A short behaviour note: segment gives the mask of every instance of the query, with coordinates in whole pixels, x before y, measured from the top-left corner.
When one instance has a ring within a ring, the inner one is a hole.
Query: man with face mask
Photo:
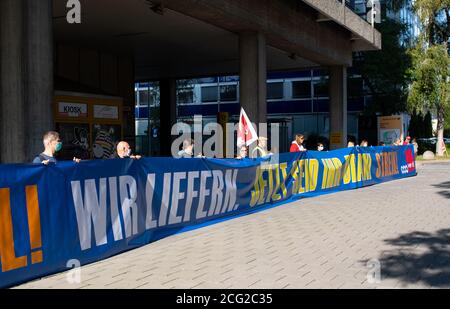
[[[141,156],[139,155],[132,155],[132,152],[130,146],[127,142],[123,141],[119,142],[116,148],[116,158],[124,159],[125,158],[137,159],[137,160],[141,159]]]
[[[57,161],[55,157],[54,157],[56,153],[60,151],[62,148],[62,143],[60,140],[59,133],[52,131],[48,131],[43,137],[43,143],[45,148],[43,152],[34,158],[33,163],[41,163],[47,165],[50,163],[56,163]]]

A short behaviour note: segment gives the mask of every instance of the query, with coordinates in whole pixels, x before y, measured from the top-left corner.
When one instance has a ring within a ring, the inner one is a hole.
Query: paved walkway
[[[401,288],[450,287],[450,163],[437,163],[420,165],[418,177],[378,185],[353,191],[349,191],[302,200],[276,208],[164,239],[146,246],[82,268],[80,284],[69,284],[64,273],[23,285],[19,288],[285,288]],[[370,266],[377,266],[376,259],[381,265],[381,282],[376,283],[376,271],[371,271]],[[373,264],[366,262],[376,258]]]

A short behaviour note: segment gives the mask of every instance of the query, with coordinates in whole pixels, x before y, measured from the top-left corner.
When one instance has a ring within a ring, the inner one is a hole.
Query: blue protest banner
[[[413,146],[383,147],[350,148],[327,152],[287,153],[259,159],[187,159],[155,158],[88,161],[77,164],[70,162],[61,162],[47,166],[37,165],[0,165],[0,287],[7,287],[50,274],[66,270],[72,266],[69,261],[78,261],[82,266],[149,243],[170,235],[282,204],[296,199],[363,187],[379,183],[416,175]]]

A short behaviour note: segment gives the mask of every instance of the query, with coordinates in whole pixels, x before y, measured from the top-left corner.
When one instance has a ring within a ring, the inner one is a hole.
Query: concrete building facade
[[[141,80],[159,80],[161,85],[161,134],[169,135],[171,125],[175,122],[176,94],[175,79],[232,74],[239,74],[241,80],[240,101],[252,119],[265,123],[267,111],[266,76],[268,71],[285,71],[316,67],[327,67],[331,70],[330,101],[331,132],[346,135],[345,108],[346,101],[345,80],[346,68],[352,65],[352,52],[364,50],[376,50],[381,48],[381,35],[341,1],[333,0],[261,0],[167,0],[157,1],[137,0],[123,1],[117,0],[79,1],[81,10],[80,23],[71,24],[66,17],[70,9],[66,7],[67,1],[47,0],[0,0],[0,78],[0,136],[2,144],[0,159],[2,163],[27,162],[42,150],[41,137],[44,132],[55,128],[55,91],[119,97],[123,101],[120,110],[122,137],[134,143],[134,82]],[[161,147],[163,154],[170,154],[170,137]],[[333,147],[344,146],[344,139]]]

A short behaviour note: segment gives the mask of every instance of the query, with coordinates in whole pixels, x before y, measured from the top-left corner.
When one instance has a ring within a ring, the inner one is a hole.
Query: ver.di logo
[[[0,252],[1,272],[6,272],[25,267],[28,265],[28,256],[16,256],[14,244],[14,229],[12,215],[12,206],[10,200],[10,188],[0,188]],[[34,185],[25,187],[27,213],[28,219],[28,225],[31,253],[31,264],[43,263],[43,256],[41,235],[40,212],[38,198],[38,193],[37,186]],[[26,227],[19,227],[23,230]]]

